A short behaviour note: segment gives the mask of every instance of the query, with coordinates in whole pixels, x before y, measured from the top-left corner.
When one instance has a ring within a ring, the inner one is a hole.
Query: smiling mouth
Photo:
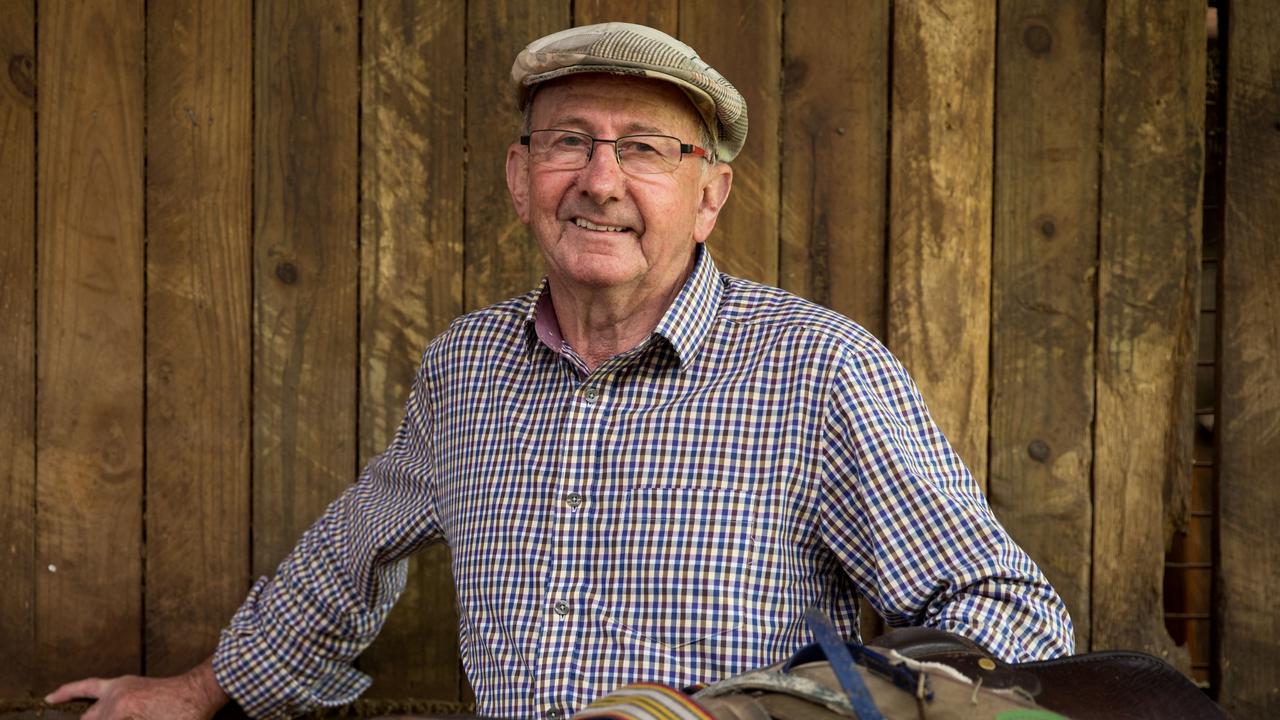
[[[581,228],[593,231],[608,232],[627,232],[631,228],[620,226],[602,225],[596,224],[579,217],[575,217],[572,222],[577,226]]]

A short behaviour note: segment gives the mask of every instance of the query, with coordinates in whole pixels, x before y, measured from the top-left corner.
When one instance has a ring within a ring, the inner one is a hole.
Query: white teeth
[[[581,218],[575,218],[574,221],[577,226],[595,231],[621,232],[627,229],[625,227],[615,226],[597,225]]]

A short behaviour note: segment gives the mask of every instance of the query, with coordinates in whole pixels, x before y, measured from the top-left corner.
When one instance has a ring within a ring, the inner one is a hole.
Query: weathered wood
[[[356,350],[358,90],[358,8],[355,0],[275,0],[257,4],[255,44],[255,183],[254,187],[255,323],[253,423],[253,573],[268,575],[325,507],[352,480],[356,469]]]
[[[573,6],[575,26],[614,21],[629,22],[650,26],[677,37],[678,13],[678,0],[577,0]]]
[[[885,228],[887,201],[889,42],[889,1],[793,4],[787,5],[783,65],[785,69],[781,114],[782,141],[779,276],[781,287],[852,317],[875,335],[883,337],[885,308]],[[883,624],[869,603],[862,602],[861,633],[867,640],[883,632]]]
[[[36,692],[32,649],[35,643],[34,606],[35,540],[34,536],[35,460],[35,168],[35,13],[33,0],[0,3],[0,58],[7,63],[7,73],[0,78],[0,176],[6,180],[0,199],[0,334],[7,348],[0,356],[0,393],[5,409],[0,415],[0,525],[4,535],[0,545],[0,577],[5,578],[6,588],[0,597],[0,656],[8,659],[0,669],[0,697],[14,697]]]
[[[95,4],[39,3],[38,191],[38,323],[37,494],[36,655],[42,687],[86,675],[112,675],[141,670],[144,312],[143,147],[144,8],[141,0],[106,0]]]
[[[734,176],[732,193],[707,244],[721,271],[769,284],[778,283],[780,150],[779,135],[781,82],[782,0],[727,0],[713,3],[686,2],[680,4],[680,36],[742,93],[747,102],[750,125],[746,145],[732,164]]]
[[[415,0],[402,3],[366,4],[363,21],[362,170],[360,368],[360,458],[365,462],[386,447],[398,426],[425,344],[462,311],[464,146],[464,75],[456,70],[465,64],[465,6],[450,0]],[[360,667],[374,678],[369,697],[453,699],[457,696],[460,678],[454,593],[447,548],[439,545],[412,559],[406,589],[375,644],[361,656]]]
[[[988,427],[988,387],[995,5],[986,0],[967,0],[942,6],[923,0],[904,0],[894,4],[890,203],[888,250],[888,345],[907,367],[920,388],[936,422],[985,489]]]
[[[1217,627],[1220,634],[1219,697],[1224,706],[1238,718],[1280,716],[1280,617],[1275,605],[1280,591],[1280,469],[1280,365],[1275,357],[1280,344],[1280,203],[1280,7],[1266,0],[1236,0],[1230,6],[1228,35],[1226,207],[1221,275],[1220,417],[1218,422],[1220,542]]]
[[[988,496],[997,515],[1018,542],[1033,556],[1066,602],[1074,623],[1078,651],[1088,649],[1092,526],[1091,466],[1093,454],[1095,273],[1097,259],[1098,151],[1100,136],[1103,4],[1007,0],[999,4],[997,48],[995,205],[992,259],[990,469]]]
[[[1118,0],[1107,3],[1103,97],[1102,169],[1098,286],[1092,607],[1092,646],[1095,650],[1121,647],[1146,651],[1186,667],[1185,652],[1174,647],[1162,622],[1162,581],[1165,553],[1173,523],[1183,523],[1191,462],[1193,373],[1199,257],[1205,87],[1204,9],[1194,4]]]
[[[544,273],[540,252],[531,235],[514,213],[505,182],[504,168],[507,149],[520,135],[521,123],[510,78],[510,69],[518,51],[534,39],[569,27],[571,15],[568,0],[529,3],[505,0],[472,4],[468,11],[466,130],[468,157],[466,188],[466,268],[464,280],[464,306],[472,310],[533,289]]]
[[[147,417],[146,612],[145,625],[146,669],[149,674],[173,675],[193,666],[213,651],[220,631],[247,593],[249,572],[250,415],[252,270],[252,97],[251,93],[252,9],[249,0],[202,0],[188,3],[151,2],[148,14],[147,135]]]
[[[793,4],[787,9],[782,117],[782,172],[780,282],[784,288],[841,312],[882,338],[884,330],[885,225],[887,202],[889,44],[889,1]]]

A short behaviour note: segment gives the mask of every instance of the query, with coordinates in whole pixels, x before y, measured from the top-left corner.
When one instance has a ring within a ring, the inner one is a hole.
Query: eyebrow
[[[672,135],[672,132],[655,126],[638,122],[633,122],[624,126],[621,136],[633,134],[649,134]],[[554,128],[573,129],[589,127],[590,123],[584,118],[574,115],[558,117],[548,126]]]

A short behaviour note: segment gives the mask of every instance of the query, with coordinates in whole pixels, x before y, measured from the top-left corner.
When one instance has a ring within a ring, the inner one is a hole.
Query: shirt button
[[[562,714],[559,710],[554,708],[547,710],[544,714],[545,720],[561,720]]]
[[[583,390],[583,397],[587,403],[593,403],[599,398],[599,390],[593,386],[589,386]]]
[[[580,493],[572,492],[566,495],[564,499],[565,504],[570,508],[577,510],[583,503],[583,497]]]
[[[554,611],[557,615],[564,616],[569,613],[569,604],[565,601],[561,600],[556,602],[553,607]]]

